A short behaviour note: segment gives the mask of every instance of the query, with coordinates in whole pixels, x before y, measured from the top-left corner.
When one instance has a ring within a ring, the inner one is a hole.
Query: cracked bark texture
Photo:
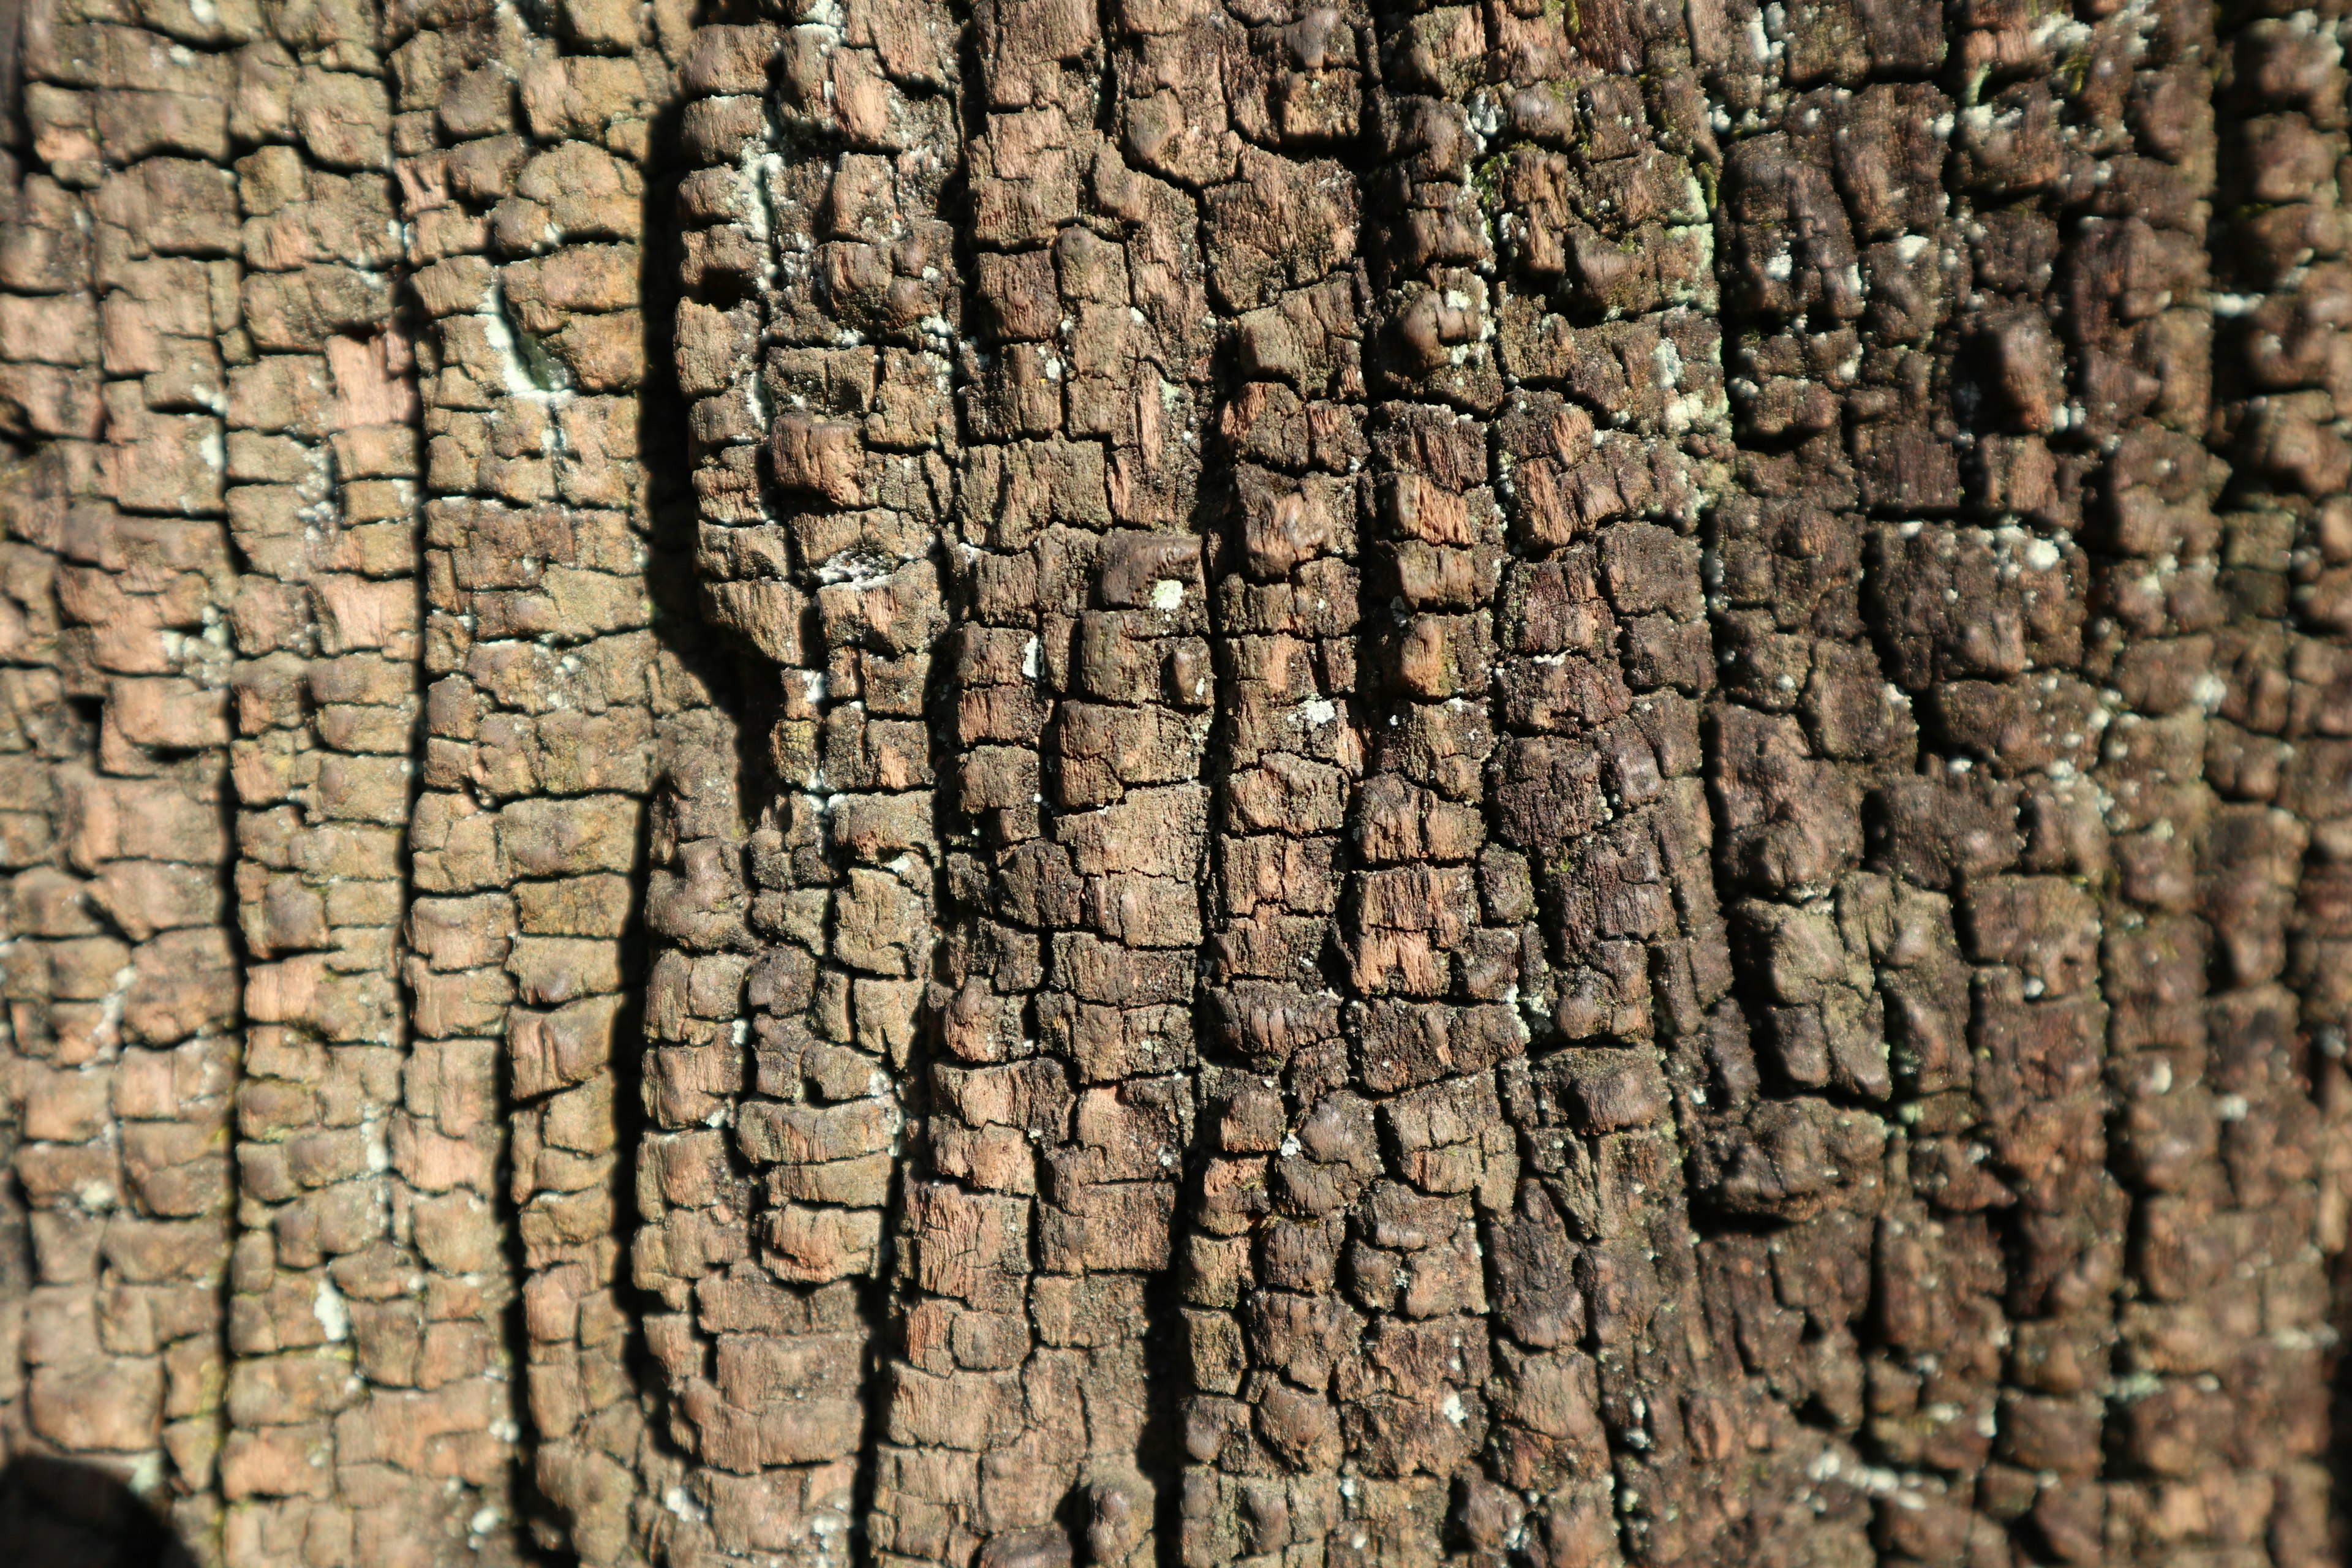
[[[1258,1565],[2328,1564],[2345,1559],[2340,1335],[2352,1305],[2352,15],[2169,0],[1506,0],[1443,7],[1345,0],[0,0],[0,1437],[24,1551],[131,1562],[165,1525],[197,1563],[242,1568]]]

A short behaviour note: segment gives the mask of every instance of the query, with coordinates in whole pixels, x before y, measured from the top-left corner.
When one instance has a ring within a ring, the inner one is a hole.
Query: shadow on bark
[[[0,1470],[0,1558],[16,1568],[194,1568],[194,1558],[168,1525],[117,1477],[95,1467],[51,1458],[19,1456]]]

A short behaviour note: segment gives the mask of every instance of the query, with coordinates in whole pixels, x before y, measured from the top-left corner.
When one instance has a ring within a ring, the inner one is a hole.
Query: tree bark
[[[431,1568],[471,1563],[910,1568],[2173,1564],[2340,1563],[2338,1362],[2352,1154],[2352,245],[2341,9],[1995,0],[1494,0],[1481,7],[1073,0],[0,0],[0,1520],[56,1562],[152,1561],[156,1520],[205,1568]]]

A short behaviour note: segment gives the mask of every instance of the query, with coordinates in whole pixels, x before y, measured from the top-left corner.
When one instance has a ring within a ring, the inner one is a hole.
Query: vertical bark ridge
[[[875,1473],[866,1384],[879,1373],[885,1232],[905,1120],[898,1083],[911,1071],[937,919],[933,749],[926,730],[955,439],[946,323],[961,316],[947,208],[959,64],[944,6],[858,6],[790,28],[723,25],[700,29],[687,70],[688,174],[679,187],[688,297],[678,309],[678,363],[690,416],[701,522],[697,558],[704,611],[739,643],[752,713],[768,725],[732,843],[680,816],[670,952],[656,965],[658,1079],[641,1199],[640,1279],[666,1298],[656,1344],[672,1383],[674,1428],[698,1458],[690,1490],[706,1517],[679,1529],[676,1547],[835,1563],[857,1554]]]
[[[1483,930],[1473,865],[1486,834],[1486,768],[1496,745],[1490,706],[1502,531],[1483,421],[1504,397],[1491,214],[1472,173],[1480,146],[1472,119],[1491,117],[1486,25],[1470,7],[1379,6],[1368,31],[1366,98],[1363,477],[1359,490],[1355,723],[1362,763],[1342,793],[1341,895],[1328,960],[1340,996],[1338,1039],[1292,1058],[1300,1152],[1277,1164],[1276,1180],[1333,1210],[1349,1327],[1333,1389],[1340,1507],[1329,1545],[1374,1561],[1413,1561],[1443,1552],[1456,1476],[1474,1469],[1490,1426],[1492,1353],[1479,1220],[1508,1205],[1519,1152],[1500,1111],[1496,1068],[1521,1054],[1521,1034],[1500,1001],[1511,980],[1509,936]],[[1268,1336],[1276,1371],[1285,1347]]]
[[[2026,666],[2068,669],[2080,657],[2047,614],[2061,605],[2058,548],[1948,518],[1963,506],[1962,456],[1972,400],[1957,393],[1953,347],[1993,306],[1969,290],[1969,226],[1946,186],[1991,121],[1954,102],[1983,82],[1989,58],[1953,47],[1937,10],[1819,5],[1772,12],[1729,6],[1693,24],[1726,143],[1717,228],[1738,452],[1709,540],[1723,681],[1710,739],[1725,883],[1753,1037],[1726,1031],[1714,1078],[1732,1106],[1706,1139],[1706,1200],[1721,1213],[1767,1220],[1763,1232],[1717,1238],[1725,1303],[1743,1357],[1807,1423],[1842,1438],[1810,1473],[1853,1552],[1865,1517],[1879,1552],[1934,1561],[2004,1551],[2005,1517],[1982,1517],[1979,1482],[1996,1436],[2013,1441],[2036,1412],[2001,1404],[2014,1237],[1986,1211],[2015,1201],[1990,1171],[2023,1165],[2071,1238],[2084,1218],[2121,1218],[2100,1162],[2096,997],[2028,1008],[2019,987],[2041,995],[2056,952],[2076,957],[2051,994],[2066,997],[2095,977],[2079,967],[2098,931],[2089,896],[2056,878],[2012,881],[2019,773],[2049,760],[2007,755],[2051,689]],[[2056,1173],[2032,1159],[2054,1108],[2025,1102],[2018,1055],[2062,1059],[2029,1092],[2058,1094],[2093,1158]],[[2047,272],[2021,283],[2017,316],[2047,344]],[[2019,460],[1992,443],[1969,455],[1998,475]],[[1976,499],[1990,520],[2018,509],[1997,495]],[[2032,203],[1990,221],[2042,224]]]
[[[2341,165],[2332,185],[2322,173],[2347,145],[2346,21],[2338,8],[2308,16],[2234,17],[2221,24],[2221,166],[2223,187],[2244,195],[2210,231],[2217,297],[2215,416],[2208,439],[2235,465],[2221,499],[2221,588],[2234,623],[2215,631],[2212,668],[2226,685],[2207,731],[2206,777],[2238,828],[2200,864],[2200,900],[2216,928],[2219,976],[2232,984],[2223,1020],[2260,1025],[2263,1053],[2248,1058],[2262,1092],[2241,1092],[2249,1110],[2224,1129],[2233,1195],[2246,1208],[2315,1177],[2309,1226],[2272,1231],[2266,1251],[2293,1274],[2294,1289],[2263,1296],[2262,1327],[2290,1355],[2315,1336],[2336,1371],[2332,1424],[2344,1419],[2340,1311],[2315,1317],[2308,1246],[2315,1243],[2343,1301],[2352,1105],[2343,1059],[2352,998],[2347,981],[2347,801],[2352,801],[2352,748],[2347,745],[2347,562],[2352,562],[2352,456],[2343,439],[2347,250]],[[2267,1428],[2261,1404],[2236,1415],[2248,1454],[2274,1471],[2266,1543],[2277,1563],[2322,1562],[2343,1550],[2341,1472],[2319,1462],[2342,1452],[2342,1438],[2321,1436],[2307,1356],[2278,1393],[2287,1432]],[[2300,1029],[2282,1026],[2276,981],[2293,990]],[[2276,1108],[2287,1116],[2273,1153],[2259,1121]],[[2319,1125],[2293,1093],[2297,1080],[2308,1085]],[[2199,1344],[2193,1364],[2207,1369],[2216,1359]],[[2284,610],[2284,637],[2264,622]]]
[[[971,303],[959,373],[964,445],[957,474],[956,630],[948,688],[955,757],[948,880],[954,910],[942,952],[924,1132],[908,1166],[887,1432],[874,1502],[877,1548],[912,1561],[1068,1562],[1074,1539],[1107,1563],[1154,1559],[1171,1457],[1150,1359],[1164,1355],[1171,1219],[1192,1118],[1191,1019],[1205,821],[1199,771],[1210,682],[1200,546],[1192,531],[1201,300],[1192,201],[1180,189],[1129,166],[1124,146],[1230,158],[1198,77],[1216,58],[1113,33],[1091,8],[1067,5],[977,7],[963,103],[969,176],[963,233]],[[1156,69],[1192,75],[1185,107],[1210,117],[1135,134],[1136,102]]]
[[[767,886],[765,931],[789,901],[791,857],[748,868],[747,787],[756,787],[741,736],[714,723],[665,737],[649,852],[671,896],[647,913],[653,955],[641,1044],[644,1124],[637,1151],[630,1275],[647,1307],[646,1344],[661,1368],[666,1433],[686,1461],[646,1531],[656,1561],[824,1547],[843,1531],[845,1497],[767,1468],[776,1458],[820,1457],[840,1445],[840,1367],[803,1367],[800,1409],[771,1411],[763,1384],[812,1326],[807,1301],[775,1282],[755,1255],[756,1174],[737,1151],[754,1056],[813,994],[814,962],[781,998],[749,983],[748,882]],[[694,538],[692,610],[753,634],[740,672],[735,725],[756,731],[759,700],[782,688],[758,655],[800,663],[805,599],[780,579],[786,552],[771,545],[773,576],[736,584],[727,546],[737,530],[775,531],[759,484],[761,288],[776,273],[767,189],[774,132],[766,94],[780,40],[775,28],[709,22],[693,32],[678,77],[678,186],[671,195],[677,232],[659,263],[677,268],[673,366],[687,413]],[[851,1313],[847,1289],[832,1291],[816,1330],[841,1329]],[[741,1023],[742,1013],[764,1006],[775,1016]]]
[[[325,1561],[424,1561],[446,1544],[497,1531],[508,1512],[502,1344],[473,1273],[498,1252],[488,1208],[495,1133],[486,1125],[436,1164],[423,1159],[403,1102],[413,1046],[399,968],[420,660],[417,396],[406,323],[395,315],[397,236],[381,14],[365,6],[276,25],[243,54],[236,141],[260,144],[236,163],[232,187],[242,217],[241,361],[230,371],[226,503],[244,576],[234,611],[237,913],[244,940],[246,1047],[237,1096],[238,1233],[232,1256],[227,1439],[220,1458],[229,1562],[257,1563],[305,1550]],[[471,1247],[440,1247],[471,1214]],[[420,1301],[420,1271],[447,1276]]]
[[[1864,600],[1887,670],[1921,713],[1926,737],[1914,764],[1907,736],[1876,749],[1885,766],[1866,798],[1869,840],[1845,839],[1844,863],[1867,848],[1870,871],[1839,883],[1835,907],[1848,953],[1895,972],[1875,1000],[1893,1042],[1898,1123],[1874,1246],[1876,1344],[1864,1388],[1865,1455],[1889,1468],[1876,1521],[1882,1543],[1917,1552],[1986,1550],[2007,1532],[2063,1556],[2097,1549],[2104,1497],[2095,1483],[2126,1198],[2104,1168],[2105,1006],[2099,994],[2100,872],[2064,829],[2100,809],[2089,773],[2102,730],[2099,694],[2086,680],[2081,610],[2093,566],[2074,538],[2098,437],[2064,402],[2060,333],[2084,331],[2077,303],[2058,310],[2052,267],[2105,244],[2095,216],[2074,237],[2101,159],[2114,159],[2136,24],[2033,32],[2017,16],[1969,13],[1950,41],[1886,35],[1838,46],[1788,35],[1782,62],[1791,79],[1846,79],[1881,54],[1907,55],[1915,72],[1945,64],[1959,107],[1949,121],[1927,111],[1953,101],[1928,89],[1890,168],[1887,121],[1871,124],[1872,89],[1853,100],[1817,90],[1786,111],[1792,132],[1830,132],[1843,204],[1778,170],[1787,210],[1753,199],[1744,216],[1790,223],[1797,245],[1751,248],[1749,289],[1762,297],[1811,263],[1822,295],[1812,313],[1860,323],[1852,361],[1814,374],[1851,381],[1842,408],[1798,377],[1749,382],[1756,426],[1813,432],[1819,461],[1870,515]],[[1807,983],[1783,922],[1756,952],[1776,990]],[[2197,348],[2193,305],[2150,345]],[[2147,166],[2115,163],[2118,191]],[[1876,1044],[1878,1021],[1864,1013],[1859,1038]]]
[[[541,17],[460,3],[396,14],[396,153],[414,296],[430,329],[423,336],[425,731],[419,795],[408,827],[415,900],[407,913],[407,975],[418,1037],[407,1072],[409,1128],[394,1156],[415,1187],[425,1321],[408,1299],[381,1307],[362,1347],[419,1387],[416,1441],[437,1470],[469,1446],[491,1446],[498,1486],[469,1522],[496,1550],[521,1551],[520,1531],[592,1564],[644,1561],[646,1500],[665,1491],[673,1462],[649,1439],[631,1359],[634,1309],[621,1279],[625,1112],[614,1097],[635,1075],[615,1067],[644,979],[629,939],[646,914],[646,808],[659,745],[706,724],[711,696],[656,621],[650,581],[663,492],[640,447],[646,335],[640,307],[647,159],[686,29],[679,13],[570,4]]]
[[[1927,355],[1955,289],[1956,241],[1940,184],[1950,129],[1949,102],[1930,82],[1947,55],[1936,9],[1831,5],[1695,11],[1692,41],[1721,149],[1715,217],[1734,447],[1705,533],[1719,684],[1708,707],[1707,762],[1717,816],[1715,857],[1740,986],[1738,1007],[1718,1012],[1694,1098],[1695,1196],[1711,1232],[1703,1247],[1717,1331],[1798,1436],[1773,1460],[1829,1552],[1947,1560],[1969,1541],[1968,1448],[1984,1424],[1999,1271],[1993,1238],[1967,1217],[1951,1226],[1923,1209],[1924,1177],[1904,1153],[1910,1124],[1968,1078],[1965,980],[1942,873],[1922,879],[1866,854],[1865,820],[1909,790],[1916,740],[1910,701],[1888,679],[1867,628],[1864,578],[1872,510],[1949,504],[1904,489],[1915,468],[1947,456],[1927,402]],[[1931,1351],[1947,1352],[1935,1394],[1905,1406],[1877,1388]],[[1777,1520],[1745,1521],[1776,1555],[1799,1551],[1808,1535],[1794,1508]],[[1908,1344],[1923,1300],[1936,1311],[1934,1346]]]
[[[1238,1401],[1200,1399],[1187,1424],[1192,1456],[1224,1473],[1187,1489],[1188,1545],[1205,1561],[1233,1550],[1320,1552],[1353,1560],[1421,1560],[1444,1551],[1456,1474],[1474,1463],[1488,1429],[1485,1282],[1473,1205],[1500,1206],[1517,1164],[1491,1074],[1520,1039],[1505,1006],[1450,1013],[1426,1000],[1463,991],[1495,1000],[1507,983],[1494,942],[1476,943],[1475,854],[1486,722],[1496,529],[1482,432],[1437,397],[1491,408],[1501,389],[1487,319],[1492,251],[1467,174],[1466,98],[1485,76],[1486,33],[1475,12],[1452,8],[1361,19],[1310,12],[1256,36],[1257,70],[1280,69],[1262,101],[1238,94],[1237,125],[1277,144],[1354,140],[1358,172],[1244,153],[1237,187],[1212,193],[1207,237],[1212,293],[1234,314],[1225,340],[1234,382],[1221,434],[1306,473],[1235,470],[1222,607],[1247,629],[1254,611],[1304,637],[1230,636],[1220,647],[1233,694],[1218,814],[1221,891],[1231,921],[1213,945],[1208,1013],[1230,1058],[1218,1142],[1263,1154],[1263,1217],[1230,1259]],[[1363,363],[1381,331],[1410,345],[1411,369],[1386,387],[1367,386]],[[1364,589],[1394,594],[1393,614],[1358,616]]]
[[[1368,1395],[1361,1312],[1339,1295],[1352,1201],[1375,1154],[1364,1106],[1346,1094],[1345,982],[1337,919],[1351,859],[1345,836],[1348,798],[1363,768],[1357,632],[1366,445],[1362,346],[1370,291],[1362,258],[1360,159],[1377,39],[1364,11],[1239,6],[1221,21],[1223,120],[1233,146],[1201,195],[1202,265],[1213,342],[1216,406],[1202,426],[1211,481],[1203,493],[1217,710],[1206,808],[1213,846],[1201,991],[1200,1131],[1189,1166],[1179,1258],[1186,1351],[1181,1560],[1201,1565],[1256,1554],[1364,1552],[1367,1497],[1341,1476],[1343,1402]],[[1129,106],[1127,141],[1168,168],[1142,105]],[[1184,37],[1162,26],[1148,46],[1166,51]]]
[[[2340,779],[2341,631],[2309,597],[2292,603],[2294,579],[2325,569],[2320,515],[2342,503],[2347,465],[2335,420],[2326,299],[2341,289],[2343,240],[2332,185],[2289,171],[2321,166],[2344,141],[2340,17],[2248,15],[2221,18],[2224,37],[2198,37],[2215,87],[2221,200],[2214,222],[2166,256],[2170,269],[2110,264],[2106,313],[2128,323],[2149,290],[2211,266],[2211,375],[2186,428],[2235,465],[2199,467],[2174,447],[2116,453],[2111,525],[2119,562],[2105,603],[2118,647],[2109,681],[2136,712],[2109,734],[2116,872],[2124,893],[2147,910],[2143,931],[2113,941],[2136,962],[2121,1123],[2137,1188],[2141,1298],[2123,1318],[2126,1392],[2112,1420],[2139,1477],[2111,1495],[2108,1536],[2144,1559],[2186,1544],[2264,1547],[2275,1562],[2305,1562],[2328,1549],[2326,1254],[2342,1250],[2340,1165],[2326,1159],[2344,1110],[2339,1068],[2325,1052],[2331,1010],[2323,972],[2293,963],[2291,943],[2306,877],[2326,887],[2327,821],[2342,813]],[[2108,397],[2163,417],[2179,395],[2158,356],[2142,352]],[[2139,115],[2143,140],[2168,136],[2192,158],[2216,156],[2210,121],[2182,121],[2152,98]],[[2209,1222],[2215,1241],[2191,1243],[2190,1227]]]
[[[12,1315],[11,1451],[83,1462],[111,1473],[217,1561],[228,1236],[236,1185],[226,1141],[238,1059],[239,952],[228,919],[230,616],[239,582],[225,500],[231,361],[247,356],[239,325],[240,242],[229,153],[236,47],[262,33],[255,14],[145,28],[76,7],[47,7],[19,17],[25,164],[10,166],[0,259],[0,395],[9,437],[39,445],[8,483],[5,653],[5,868],[11,875],[5,970],[8,1094],[17,1111],[12,1176],[26,1208],[32,1273]]]
[[[2199,246],[2210,176],[2200,21],[2184,12],[2135,17],[2115,13],[2051,32],[1995,12],[1968,15],[1953,38],[1960,115],[1950,179],[1969,229],[1974,284],[1953,324],[1945,373],[1965,455],[1951,565],[1924,574],[1916,539],[1904,551],[1881,535],[1890,635],[1911,643],[1897,679],[1920,690],[1931,764],[1985,774],[1987,851],[1954,877],[1973,983],[1976,1123],[1948,1146],[1991,1178],[1977,1199],[2006,1235],[2009,1334],[1993,1440],[1977,1486],[1979,1512],[2045,1552],[2079,1560],[2125,1541],[2131,1494],[2102,1483],[2101,1469],[2128,1440],[2132,1391],[2112,1378],[2134,1184],[2147,1188],[2137,1110],[2114,1116],[2114,1087],[2135,1072],[2133,934],[2197,816],[2198,717],[2145,676],[2167,657],[2162,618],[2087,616],[2129,598],[2147,540],[2120,523],[2166,508],[2193,520],[2212,493],[2194,437],[2204,419],[2210,324]],[[2199,567],[2192,549],[2180,561],[2192,603]],[[2167,372],[2159,390],[2138,365]]]
[[[1513,549],[1498,631],[1495,834],[1481,876],[1497,915],[1526,921],[1517,999],[1535,1035],[1525,1084],[1507,1079],[1506,1113],[1521,1125],[1530,1171],[1513,1216],[1492,1230],[1497,1306],[1498,1389],[1512,1395],[1496,1473],[1519,1492],[1474,1496],[1464,1520],[1507,1533],[1565,1562],[1604,1561],[1608,1511],[1627,1558],[1662,1563],[1854,1550],[1850,1447],[1789,1418],[1807,1369],[1787,1361],[1801,1322],[1759,1322],[1753,1287],[1771,1288],[1761,1238],[1722,1226],[1724,1189],[1770,1198],[1779,1163],[1821,1133],[1763,1111],[1763,1136],[1726,1180],[1757,1089],[1710,854],[1718,830],[1703,788],[1703,706],[1717,686],[1716,644],[1703,592],[1704,518],[1735,479],[1711,206],[1723,157],[1699,75],[1702,19],[1618,7],[1579,17],[1565,40],[1539,16],[1496,24],[1511,149],[1498,164],[1508,293],[1500,310],[1503,363],[1517,388],[1494,428]],[[1590,1474],[1586,1431],[1557,1426],[1548,1389],[1585,1380],[1578,1341],[1591,1345],[1610,1473]],[[1834,1302],[1802,1299],[1824,1332],[1836,1331]]]
[[[1703,708],[1717,692],[1717,637],[1703,593],[1727,498],[1756,480],[1732,439],[1724,333],[1741,302],[1717,295],[1717,248],[1744,236],[1707,223],[1707,207],[1728,206],[1719,132],[1737,128],[1703,90],[1717,41],[1708,16],[1652,16],[1629,10],[1584,18],[1575,41],[1592,79],[1544,83],[1509,101],[1523,146],[1503,178],[1517,274],[1539,290],[1502,310],[1506,365],[1526,388],[1562,388],[1545,440],[1508,416],[1498,423],[1498,467],[1512,473],[1514,544],[1539,564],[1511,567],[1498,713],[1517,732],[1498,756],[1498,837],[1528,854],[1552,973],[1536,971],[1535,1164],[1558,1215],[1524,1200],[1516,1226],[1496,1229],[1499,1279],[1539,1301],[1564,1284],[1537,1267],[1546,1231],[1562,1222],[1584,1247],[1572,1279],[1591,1315],[1624,1554],[1658,1563],[1859,1552],[1858,1490],[1868,1483],[1838,1415],[1850,1402],[1854,1226],[1839,1198],[1867,1207],[1871,1177],[1850,1167],[1870,1147],[1871,1123],[1817,1102],[1761,1106],[1710,850],[1753,818],[1717,821],[1703,791]],[[1539,1516],[1548,1550],[1571,1562],[1595,1554],[1590,1480]],[[1854,673],[1832,647],[1817,685],[1846,700]],[[1752,1233],[1754,1213],[1804,1221],[1829,1208],[1820,1224]]]

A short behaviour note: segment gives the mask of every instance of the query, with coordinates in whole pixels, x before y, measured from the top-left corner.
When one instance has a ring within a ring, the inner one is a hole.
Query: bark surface
[[[2346,1561],[2339,1336],[2352,1311],[2352,11],[2171,0],[0,0],[0,1542],[47,1563],[149,1563],[163,1527],[203,1568],[1405,1568],[2319,1567]]]

